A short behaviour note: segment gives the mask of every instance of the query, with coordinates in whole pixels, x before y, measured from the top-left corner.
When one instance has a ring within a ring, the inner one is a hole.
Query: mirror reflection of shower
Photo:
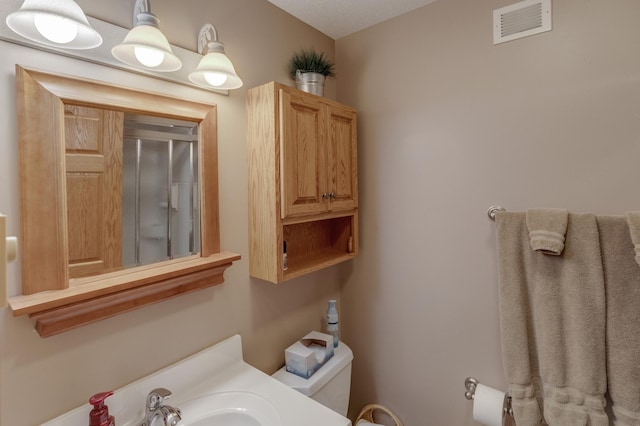
[[[196,254],[200,251],[200,229],[198,181],[198,123],[125,113],[123,157],[123,220],[122,247],[124,267],[133,267]]]

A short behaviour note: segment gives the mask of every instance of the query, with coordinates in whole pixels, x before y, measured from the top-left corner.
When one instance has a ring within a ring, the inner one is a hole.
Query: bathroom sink
[[[159,388],[168,389],[172,394],[167,404],[181,411],[181,421],[176,426],[352,426],[349,419],[326,407],[250,365],[243,360],[241,338],[238,334],[147,376],[116,390],[106,402],[118,426],[138,426],[145,413],[145,405],[150,391]],[[88,403],[83,405],[43,424],[40,426],[87,426],[91,407]]]
[[[230,391],[206,395],[180,404],[182,419],[178,426],[216,426],[220,425],[231,426],[282,426],[282,422],[276,408],[265,398],[255,393],[243,391]]]

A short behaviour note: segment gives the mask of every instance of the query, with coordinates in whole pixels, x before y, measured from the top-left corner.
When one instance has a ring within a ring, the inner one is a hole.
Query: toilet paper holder
[[[468,400],[472,400],[474,396],[476,388],[479,382],[475,378],[471,377],[467,377],[465,380],[465,387],[467,390],[465,393],[465,398]]]
[[[465,398],[468,400],[473,400],[477,386],[478,386],[479,382],[476,378],[472,377],[467,377],[465,380],[465,387],[467,390],[465,393]],[[503,412],[509,416],[513,416],[513,410],[511,404],[511,397],[507,392],[507,396],[505,399],[505,403],[503,407]]]

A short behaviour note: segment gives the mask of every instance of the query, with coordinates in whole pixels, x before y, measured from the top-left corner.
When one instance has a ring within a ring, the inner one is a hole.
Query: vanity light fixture
[[[179,58],[175,56],[167,39],[159,28],[159,19],[151,13],[149,0],[136,0],[134,8],[134,26],[128,33],[123,42],[113,48],[111,52],[114,57],[125,64],[138,68],[143,68],[154,71],[163,72],[177,71],[183,66]]]
[[[69,49],[90,49],[102,45],[102,37],[89,23],[80,6],[72,0],[25,0],[20,9],[8,15],[6,21],[9,28],[17,34],[39,44],[54,47]]]
[[[208,87],[212,87],[218,89],[238,89],[244,84],[237,74],[232,63],[225,53],[224,45],[218,39],[217,31],[212,24],[205,24],[200,31],[198,39],[198,53],[206,55],[200,61],[196,70],[189,75],[189,80],[198,85]]]

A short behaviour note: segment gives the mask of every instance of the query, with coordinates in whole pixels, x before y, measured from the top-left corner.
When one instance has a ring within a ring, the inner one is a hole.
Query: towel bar
[[[495,213],[499,211],[506,211],[506,209],[500,206],[491,206],[488,210],[487,214],[490,219],[495,221]]]

